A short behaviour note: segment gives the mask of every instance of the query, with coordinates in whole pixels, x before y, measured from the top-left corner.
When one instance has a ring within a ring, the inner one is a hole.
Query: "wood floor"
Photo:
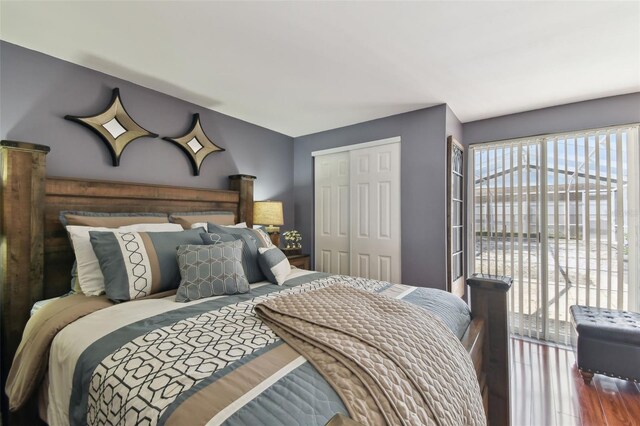
[[[511,342],[512,349],[511,388],[512,414],[512,426],[519,426],[590,425],[588,426],[640,425],[640,384],[611,378],[597,374],[589,387],[584,384],[575,365],[574,353],[570,350],[514,338]]]

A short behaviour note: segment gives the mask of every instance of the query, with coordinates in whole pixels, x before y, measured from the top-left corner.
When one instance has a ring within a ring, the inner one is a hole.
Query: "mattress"
[[[404,300],[436,314],[460,340],[471,321],[469,307],[458,297],[439,290],[413,287],[372,280],[293,269],[283,287],[267,283],[251,284],[251,293],[217,297],[185,303],[176,303],[173,296],[114,305],[89,314],[64,327],[53,340],[49,354],[48,380],[44,384],[48,402],[46,421],[51,425],[110,424],[218,424],[237,425],[256,424],[323,425],[337,413],[349,415],[340,397],[316,369],[278,338],[252,311],[257,303],[279,295],[307,291],[338,283]]]

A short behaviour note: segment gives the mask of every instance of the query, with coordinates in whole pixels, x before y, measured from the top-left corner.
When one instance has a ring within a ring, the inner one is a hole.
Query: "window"
[[[575,304],[616,309],[638,310],[639,264],[638,260],[640,179],[638,175],[640,164],[640,150],[638,146],[638,125],[529,138],[472,146],[470,157],[474,174],[473,187],[469,200],[473,206],[470,210],[473,241],[469,247],[474,249],[470,265],[475,272],[513,276],[515,282],[510,295],[510,310],[512,329],[517,334],[563,343],[569,343],[570,331],[569,306]]]
[[[463,151],[463,146],[451,136],[448,137],[448,181],[447,185],[448,191],[448,204],[447,208],[448,228],[447,248],[448,258],[447,272],[448,290],[453,293],[461,297],[464,295],[464,288],[465,284],[464,275],[464,192],[464,182]]]

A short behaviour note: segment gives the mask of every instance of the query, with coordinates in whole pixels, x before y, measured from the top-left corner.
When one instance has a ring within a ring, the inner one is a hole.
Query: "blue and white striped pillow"
[[[202,244],[201,234],[203,229],[174,232],[120,232],[116,230],[109,232],[89,231],[90,241],[100,265],[101,270],[104,277],[105,291],[108,298],[116,302],[122,302],[177,288],[180,282],[180,272],[176,252],[178,246],[187,244],[198,245]]]
[[[285,254],[281,250],[274,246],[267,248],[259,248],[259,257],[258,262],[262,271],[269,281],[275,284],[282,285],[286,280],[291,270],[290,264]]]

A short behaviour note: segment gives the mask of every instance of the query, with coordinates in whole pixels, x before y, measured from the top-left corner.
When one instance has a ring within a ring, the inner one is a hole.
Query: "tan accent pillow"
[[[169,220],[173,223],[178,223],[186,230],[191,229],[192,225],[198,223],[213,223],[217,225],[235,225],[235,216],[233,212],[219,211],[220,212],[212,211],[207,212],[179,213],[173,213],[169,215]]]
[[[61,213],[65,220],[62,224],[66,225],[100,227],[113,228],[144,223],[170,223],[168,216],[164,214],[160,215],[148,215],[142,214],[138,215],[129,213],[120,214],[99,214],[88,212],[85,214],[70,213]]]

